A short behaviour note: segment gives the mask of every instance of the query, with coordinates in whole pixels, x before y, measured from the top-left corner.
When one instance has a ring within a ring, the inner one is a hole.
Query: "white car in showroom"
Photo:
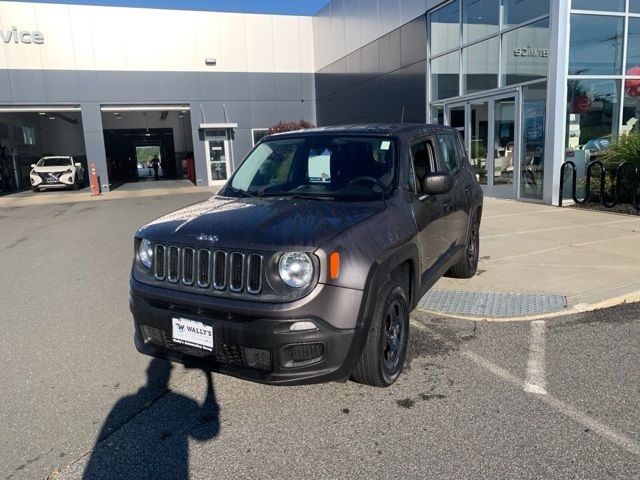
[[[47,156],[42,158],[35,164],[31,164],[30,180],[33,191],[37,192],[44,189],[56,189],[68,187],[78,190],[84,181],[84,171],[81,163],[74,162],[73,156]]]

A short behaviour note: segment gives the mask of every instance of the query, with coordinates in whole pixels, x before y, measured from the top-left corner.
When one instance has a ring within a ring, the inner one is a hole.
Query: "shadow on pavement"
[[[189,438],[201,441],[209,440],[217,436],[219,431],[219,409],[214,392],[212,374],[206,371],[206,395],[202,405],[190,398],[170,390],[153,409],[145,410],[128,421],[127,416],[140,410],[141,400],[146,407],[150,402],[149,398],[158,398],[158,390],[167,391],[172,365],[164,360],[152,359],[147,370],[147,384],[134,394],[121,398],[107,416],[85,469],[83,478],[88,480],[101,479],[157,479],[162,478],[189,479]]]

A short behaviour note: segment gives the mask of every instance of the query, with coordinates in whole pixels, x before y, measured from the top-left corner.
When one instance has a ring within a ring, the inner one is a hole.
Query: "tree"
[[[268,129],[267,135],[305,129],[314,128],[315,126],[311,123],[305,120],[300,120],[296,121],[291,121],[287,122],[281,121],[277,123]]]

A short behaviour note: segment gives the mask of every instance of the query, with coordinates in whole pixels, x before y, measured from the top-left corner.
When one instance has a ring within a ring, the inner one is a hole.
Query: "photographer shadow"
[[[205,371],[207,384],[205,399],[201,405],[193,399],[169,389],[169,381],[172,365],[164,360],[152,359],[147,370],[147,384],[134,394],[121,398],[107,416],[84,471],[83,480],[108,479],[189,479],[189,440],[205,441],[215,438],[219,432],[219,409],[214,392],[212,374]],[[145,409],[151,402],[159,398],[152,408]]]

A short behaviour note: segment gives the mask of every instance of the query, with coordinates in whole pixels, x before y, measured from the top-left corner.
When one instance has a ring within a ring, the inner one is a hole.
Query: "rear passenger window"
[[[439,134],[438,139],[439,147],[442,159],[444,171],[448,173],[454,173],[458,171],[460,165],[459,164],[458,150],[456,146],[456,140],[454,136],[450,134]]]

